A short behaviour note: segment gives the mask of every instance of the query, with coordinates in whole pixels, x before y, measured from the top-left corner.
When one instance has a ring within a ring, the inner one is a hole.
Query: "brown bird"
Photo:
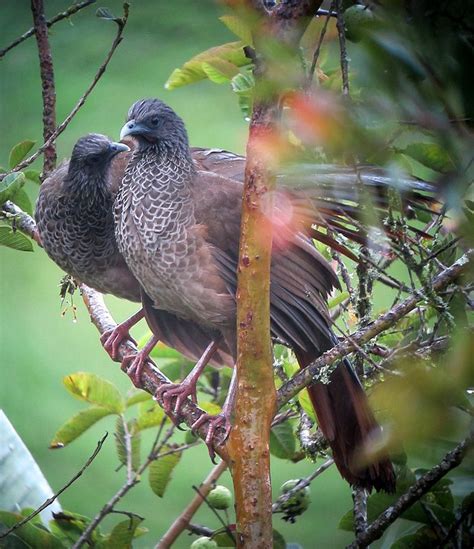
[[[138,141],[115,201],[116,237],[119,248],[130,268],[157,309],[164,309],[211,332],[216,342],[223,338],[235,359],[236,353],[236,292],[242,186],[243,163],[234,157],[225,177],[211,171],[197,170],[191,152],[184,123],[171,108],[158,99],[137,101],[130,110],[120,137],[133,136]],[[349,228],[343,221],[344,212],[355,220],[357,211],[337,195],[314,199],[310,187],[295,189],[275,193],[276,211],[273,218],[286,215],[287,206],[293,209],[294,228],[290,229],[287,224],[275,233],[271,272],[271,334],[292,348],[301,367],[305,367],[336,343],[327,308],[327,298],[334,287],[339,287],[338,279],[328,262],[318,253],[310,237],[313,224],[325,217],[344,234],[361,237],[360,233]],[[395,482],[392,465],[386,457],[366,466],[358,465],[358,453],[380,430],[369,407],[365,393],[349,362],[345,359],[333,373],[329,384],[316,383],[308,387],[320,426],[332,449],[336,464],[342,476],[351,483],[370,489],[393,491]],[[387,207],[387,198],[378,195],[379,188],[387,185],[389,179],[376,170],[354,171],[324,165],[316,178],[324,189],[346,190],[352,197],[354,184],[360,179],[375,190],[377,207]],[[193,396],[199,372],[197,368],[181,387],[165,387],[157,394],[168,407],[170,397],[177,397],[178,404],[187,396]],[[220,422],[229,428],[233,393],[231,389],[221,415],[211,421],[210,434]],[[424,196],[414,193],[414,200],[423,206]],[[201,154],[200,167],[206,167],[206,154]],[[415,189],[428,190],[422,184],[412,183]]]
[[[103,293],[107,293],[135,302],[144,301],[144,308],[116,328],[102,337],[102,343],[115,360],[121,340],[129,337],[129,329],[145,315],[154,332],[154,336],[136,359],[128,357],[123,364],[139,372],[155,343],[160,340],[194,360],[199,359],[211,342],[211,336],[200,327],[164,311],[147,307],[148,300],[142,293],[139,283],[130,271],[118,250],[115,240],[112,205],[130,156],[128,146],[122,143],[114,143],[107,137],[97,134],[90,134],[79,139],[74,148],[70,159],[57,168],[41,185],[35,213],[38,231],[44,248],[50,257],[65,271],[80,281]],[[223,344],[220,350],[213,355],[213,363],[220,364],[231,361]]]

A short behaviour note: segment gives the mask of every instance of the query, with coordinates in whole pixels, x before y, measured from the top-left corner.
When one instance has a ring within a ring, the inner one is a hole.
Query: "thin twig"
[[[42,87],[43,115],[43,138],[45,142],[49,141],[55,130],[56,124],[56,95],[54,79],[54,69],[50,44],[49,43],[47,23],[44,11],[44,0],[31,0],[31,8],[33,16],[35,34],[36,38],[39,58],[40,72]],[[55,168],[57,159],[55,143],[52,141],[44,150],[43,177],[46,177]]]
[[[307,90],[311,85],[313,80],[315,71],[321,48],[328,26],[330,20],[333,15],[337,15],[333,11],[335,4],[335,0],[333,0],[331,4],[330,10],[327,11],[325,21],[319,37],[318,43],[314,52],[311,65],[308,74],[306,85]]]
[[[127,481],[130,481],[132,477],[133,473],[133,459],[132,440],[132,436],[128,427],[127,421],[123,413],[120,416],[124,432],[124,440],[126,456]]]
[[[345,31],[345,27],[343,11],[342,0],[336,0],[336,10],[337,14],[336,23],[338,33],[340,48],[340,59],[342,79],[342,93],[344,97],[349,97],[349,85],[348,66],[348,62],[346,46]]]
[[[64,11],[59,13],[51,19],[46,21],[46,26],[49,28],[56,23],[60,21],[73,15],[82,9],[96,2],[96,0],[86,0],[76,4],[72,4],[68,9]],[[0,50],[0,59],[4,57],[8,52],[35,34],[35,30],[33,26],[27,31],[23,34],[17,38],[10,44],[4,48]]]
[[[367,546],[374,541],[380,538],[387,528],[391,524],[405,511],[414,504],[451,470],[460,465],[466,454],[473,444],[474,440],[474,433],[472,433],[467,437],[451,451],[447,453],[441,462],[426,473],[412,485],[408,491],[404,494],[392,505],[382,513],[369,526],[348,548],[353,549]]]
[[[302,389],[313,382],[322,375],[329,375],[335,367],[334,363],[355,350],[353,341],[359,345],[364,344],[380,333],[385,331],[418,306],[420,299],[420,295],[413,295],[381,315],[367,327],[352,334],[350,340],[346,339],[325,353],[281,387],[278,391],[278,408],[284,405]],[[440,292],[467,271],[474,256],[474,249],[469,251],[452,265],[443,271],[432,280],[431,285],[434,292]]]
[[[64,131],[80,109],[84,104],[86,100],[97,84],[104,73],[116,49],[121,42],[123,37],[123,32],[127,22],[129,13],[129,5],[126,1],[124,4],[123,18],[115,20],[118,26],[118,30],[112,45],[104,61],[98,70],[92,82],[69,114],[64,120],[56,129],[49,139],[33,154],[18,164],[14,170],[0,174],[0,181],[9,174],[23,169],[28,166],[38,158],[57,138]]]
[[[204,500],[203,495],[207,496],[214,484],[227,468],[227,464],[221,460],[211,471],[204,481],[199,487],[199,491],[192,500],[174,521],[169,528],[161,538],[155,549],[166,549],[172,546],[181,533],[190,526],[190,521],[202,504]]]
[[[11,533],[19,528],[31,520],[50,505],[67,489],[79,478],[81,477],[84,472],[91,464],[100,451],[108,435],[107,431],[104,436],[98,441],[97,446],[92,455],[88,459],[81,469],[73,476],[71,480],[53,495],[49,498],[38,508],[22,520],[16,523],[8,530],[0,534],[0,539],[5,538]]]

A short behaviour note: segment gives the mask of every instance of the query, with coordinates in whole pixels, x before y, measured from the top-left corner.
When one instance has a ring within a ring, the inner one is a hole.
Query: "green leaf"
[[[50,549],[64,549],[65,547],[57,537],[42,528],[37,527],[31,523],[26,523],[15,531],[15,537],[20,539],[24,543],[33,548]],[[4,511],[0,511],[0,533],[3,528],[7,529],[11,527],[16,523],[23,519],[24,517],[18,514],[8,512]],[[6,539],[10,542],[10,535]]]
[[[226,27],[239,38],[241,39],[244,45],[253,45],[253,40],[251,32],[248,26],[240,17],[233,15],[225,15],[218,18],[223,22]]]
[[[30,199],[28,195],[24,189],[20,189],[12,196],[11,201],[14,203],[26,213],[31,216],[33,215],[33,208]]]
[[[167,486],[171,480],[172,472],[179,462],[181,458],[181,452],[176,452],[178,453],[169,454],[151,463],[149,470],[149,483],[153,492],[160,497],[163,497]],[[167,451],[171,447],[164,447],[163,452]]]
[[[18,231],[13,231],[13,229],[7,226],[0,226],[0,245],[1,245],[21,251],[33,251],[33,245],[31,241],[24,235]]]
[[[139,468],[141,459],[140,453],[141,439],[141,435],[136,426],[135,420],[128,422],[127,427],[130,437],[132,470],[136,471]],[[125,431],[122,417],[118,417],[116,423],[116,429],[114,434],[118,459],[123,465],[127,466],[127,448]]]
[[[1,547],[5,549],[30,549],[33,547],[27,543],[13,533],[11,533],[7,538]],[[0,535],[2,532],[2,528],[0,524]]]
[[[92,406],[76,414],[64,423],[56,433],[50,445],[50,448],[62,448],[77,438],[101,419],[111,414],[110,410],[106,408],[98,406]]]
[[[141,403],[149,400],[152,399],[152,395],[142,390],[136,390],[127,398],[126,402],[126,406],[127,408],[139,403]]]
[[[236,545],[235,538],[230,535],[228,530],[232,533],[236,532],[235,531],[235,525],[229,525],[228,529],[227,528],[220,528],[214,531],[212,535],[211,534],[211,539],[216,543],[218,547],[234,548]]]
[[[38,170],[31,169],[33,170],[26,170],[24,173],[26,179],[39,185],[41,184],[40,173]]]
[[[222,410],[221,406],[220,406],[216,403],[208,401],[204,401],[200,403],[200,405],[201,409],[205,411],[207,413],[211,415],[218,415]]]
[[[26,140],[19,143],[12,148],[9,155],[9,168],[12,169],[14,168],[23,160],[33,147],[37,141]]]
[[[25,175],[21,172],[16,172],[6,176],[0,183],[0,205],[4,204],[8,200],[18,192],[23,186],[25,182]]]
[[[165,88],[170,90],[199,81],[208,77],[203,67],[204,63],[212,63],[221,61],[225,61],[238,67],[247,65],[251,62],[245,55],[242,42],[232,42],[211,48],[199,54],[188,61],[180,68],[173,71],[165,84]]]
[[[349,292],[345,291],[344,291],[332,299],[328,301],[328,308],[331,309],[335,307],[350,297],[350,296]]]
[[[271,428],[270,439],[270,450],[271,454],[280,459],[290,459],[294,456],[296,447],[295,438],[292,427],[288,421],[277,425]]]
[[[239,70],[237,66],[224,60],[219,59],[215,59],[208,62],[202,63],[202,68],[206,75],[208,79],[215,83],[219,84],[226,83],[230,82],[235,75],[239,73]]]
[[[162,408],[152,400],[148,400],[140,404],[139,409],[139,414],[137,419],[136,428],[137,430],[141,430],[161,425],[164,418],[166,418],[165,414]]]
[[[390,549],[430,549],[436,546],[439,539],[433,531],[432,529],[424,526],[416,531],[415,533],[401,537],[392,544]]]
[[[103,546],[110,549],[132,549],[132,541],[135,536],[137,528],[143,519],[133,515],[132,517],[117,524],[113,529],[107,541]]]
[[[40,514],[37,514],[29,520],[29,523],[42,528],[45,528],[42,521],[41,516]],[[35,513],[35,508],[31,507],[23,507],[19,513],[20,514],[25,518],[32,514],[34,511]]]
[[[412,143],[405,148],[402,152],[431,169],[438,172],[446,172],[454,169],[454,164],[449,155],[441,146],[435,143]]]
[[[232,90],[238,97],[239,106],[246,119],[251,117],[253,106],[253,96],[255,84],[253,75],[249,72],[238,73],[232,80],[231,85]]]
[[[316,421],[316,415],[307,390],[306,388],[298,393],[298,400],[304,411],[313,421]]]
[[[54,519],[49,521],[49,527],[52,532],[65,543],[65,547],[71,547],[79,538],[89,524],[91,520],[90,518],[80,514],[67,511],[62,511],[58,513],[54,513]],[[101,537],[99,529],[95,529],[91,536],[93,543]]]
[[[125,403],[117,388],[113,384],[108,381],[103,379],[96,375],[84,372],[79,372],[65,377],[63,381],[66,388],[72,395],[84,401],[106,408],[113,413],[122,413],[125,408]]]

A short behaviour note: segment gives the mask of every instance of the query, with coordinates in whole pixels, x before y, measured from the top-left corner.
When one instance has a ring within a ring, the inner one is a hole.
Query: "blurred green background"
[[[70,313],[61,318],[58,285],[62,272],[38,249],[28,254],[0,248],[0,301],[2,309],[0,320],[0,404],[36,459],[54,490],[65,484],[84,463],[105,431],[113,432],[114,418],[105,419],[69,447],[54,451],[48,449],[48,444],[63,421],[85,406],[66,393],[61,379],[69,373],[80,371],[93,372],[112,381],[125,391],[129,388],[128,380],[102,350],[97,335],[78,296],[78,323],[73,323]],[[168,93],[163,86],[171,71],[192,56],[209,47],[235,39],[218,19],[223,10],[211,0],[160,2],[141,0],[131,2],[131,14],[124,38],[102,79],[82,110],[58,141],[58,158],[67,157],[76,139],[89,132],[99,132],[117,138],[129,107],[138,98],[157,96],[168,102],[185,119],[192,145],[223,148],[244,152],[247,128],[234,97],[226,87],[203,82]],[[122,2],[105,0],[52,27],[50,34],[57,89],[57,122],[66,116],[89,84],[111,45],[115,32],[115,24],[95,18],[95,8],[105,5],[119,16]],[[33,37],[10,52],[0,62],[0,122],[0,165],[6,165],[10,148],[23,139],[42,140],[41,89],[35,41]],[[212,466],[204,447],[185,454],[174,475],[170,488],[162,501],[152,493],[146,479],[123,500],[119,507],[142,515],[150,532],[136,541],[136,547],[152,547],[193,495],[192,485],[199,485]],[[312,483],[312,506],[294,526],[275,518],[275,526],[289,542],[296,542],[305,547],[342,547],[352,539],[350,535],[337,529],[338,520],[351,504],[350,490],[333,469]],[[109,436],[104,448],[90,468],[60,499],[63,507],[92,517],[123,483],[124,471],[114,472],[117,466],[113,437]],[[7,0],[2,3],[0,22],[1,48],[31,26],[30,2]],[[308,475],[317,465],[306,462],[295,465],[274,458],[272,471],[275,492],[286,479]],[[135,306],[109,297],[108,302],[116,319],[122,319],[135,310]],[[68,7],[69,1],[46,0],[48,18]],[[201,509],[194,521],[217,528],[217,519],[205,509]],[[175,546],[187,548],[193,539],[183,535]],[[37,188],[28,183],[31,197],[36,198]],[[102,525],[105,532],[117,517]],[[222,480],[231,487],[230,477],[227,473]],[[179,432],[175,439],[182,442],[184,434]],[[139,326],[136,335],[144,332],[145,326]]]

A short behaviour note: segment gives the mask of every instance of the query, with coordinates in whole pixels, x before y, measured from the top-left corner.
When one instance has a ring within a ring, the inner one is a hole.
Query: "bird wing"
[[[273,335],[293,346],[304,349],[319,347],[321,338],[325,340],[332,338],[330,331],[326,300],[333,287],[338,285],[337,277],[331,267],[315,248],[310,239],[302,233],[293,231],[290,227],[276,223],[275,228],[275,235],[272,253],[270,296],[271,302],[271,322]],[[206,242],[211,246],[213,258],[230,295],[234,296],[236,291],[240,228],[242,187],[240,182],[213,173],[200,171],[194,187],[195,197],[195,216],[198,224],[205,227]],[[285,203],[285,195],[276,193],[276,202]],[[281,213],[277,206],[275,210],[276,218]]]

